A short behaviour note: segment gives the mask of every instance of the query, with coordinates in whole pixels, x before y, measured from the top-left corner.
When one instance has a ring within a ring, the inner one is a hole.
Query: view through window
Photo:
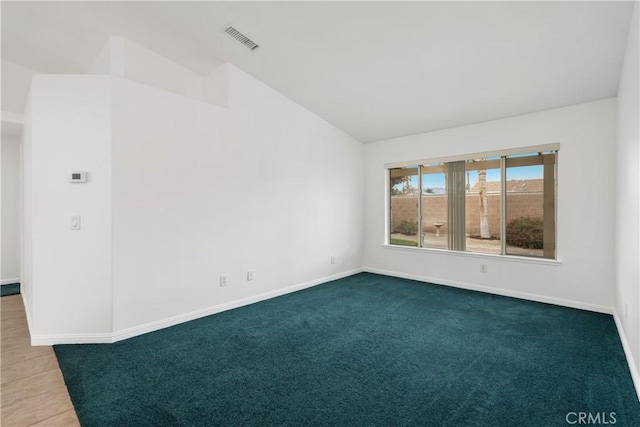
[[[557,149],[517,154],[478,156],[460,161],[425,163],[406,167],[389,169],[390,196],[389,227],[389,244],[396,245],[503,255],[535,257],[556,259],[556,226],[555,222]]]

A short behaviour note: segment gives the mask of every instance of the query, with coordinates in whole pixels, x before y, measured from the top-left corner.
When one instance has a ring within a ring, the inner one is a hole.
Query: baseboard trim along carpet
[[[182,314],[122,330],[111,333],[85,334],[32,334],[30,343],[35,346],[43,345],[70,344],[113,343],[144,334],[173,326],[186,322],[255,303],[287,294],[360,273],[363,269],[355,269],[298,284],[253,296]]]
[[[448,280],[434,277],[430,277],[404,273],[401,272],[365,267],[361,271],[389,276],[419,281],[433,284],[449,286],[459,288],[515,298],[579,309],[607,314],[613,314],[613,308],[608,306],[599,305],[577,301],[523,292],[472,284],[468,283]]]
[[[615,323],[622,345],[626,358],[638,399],[640,402],[640,376],[636,367],[632,352],[619,316],[615,309],[613,315]]]
[[[579,412],[599,425],[640,426],[640,406],[612,315],[377,274],[360,273],[288,294],[107,345],[56,345],[54,349],[80,424],[89,426],[270,425],[341,426],[431,425],[436,426],[543,426],[576,424]]]
[[[568,307],[612,315],[614,319],[618,333],[620,337],[638,399],[640,402],[640,376],[636,367],[630,347],[619,317],[613,307],[604,306],[570,300],[544,296],[540,295],[477,285],[466,283],[409,274],[386,270],[364,267],[363,270],[365,272],[415,280],[427,283],[454,287],[504,296]]]
[[[287,287],[245,298],[225,303],[184,314],[179,315],[116,332],[113,335],[113,342],[119,341],[150,332],[165,328],[196,319],[214,314],[248,305],[280,296],[297,291],[322,284],[326,282],[350,276],[361,272],[361,269],[355,269],[349,271]]]

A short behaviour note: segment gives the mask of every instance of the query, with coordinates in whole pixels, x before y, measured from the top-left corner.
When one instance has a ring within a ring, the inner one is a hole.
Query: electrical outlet
[[[224,287],[227,286],[228,282],[228,276],[226,275],[221,275],[220,278],[220,287]]]
[[[246,280],[248,281],[252,281],[253,279],[253,271],[247,271],[246,276]]]
[[[627,319],[628,319],[628,303],[625,303],[624,308],[625,306],[624,314],[624,318]]]
[[[332,265],[335,264],[335,258],[336,257],[332,256],[331,255],[330,262]]]
[[[81,230],[81,216],[79,215],[71,215],[70,218],[70,229],[73,230]]]
[[[480,272],[483,273],[487,273],[487,265],[485,264],[481,264],[480,267]]]

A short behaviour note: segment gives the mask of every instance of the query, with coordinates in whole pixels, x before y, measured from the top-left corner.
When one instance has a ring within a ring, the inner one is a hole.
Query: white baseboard
[[[637,396],[640,402],[640,376],[636,367],[629,343],[628,342],[622,323],[616,309],[613,313],[614,319],[623,348],[626,358],[636,392]]]
[[[330,281],[353,275],[363,271],[360,269],[355,269],[349,271],[306,282],[288,287],[249,297],[179,315],[138,326],[115,332],[113,335],[113,342],[115,342],[143,334],[172,326],[203,317],[266,300],[318,285]]]
[[[113,341],[111,333],[88,334],[80,333],[76,334],[70,333],[72,334],[35,334],[31,335],[31,346],[48,346],[60,344],[83,344],[112,343]]]
[[[32,323],[33,325],[32,317],[30,309],[30,307],[27,303],[26,299],[30,299],[30,295],[29,295],[27,290],[25,287],[21,286],[21,293],[20,293],[25,310],[25,314],[27,322],[27,326],[29,331],[32,331]],[[34,345],[32,339],[31,341],[32,345]]]
[[[640,376],[634,362],[633,356],[618,314],[616,310],[612,307],[598,305],[576,301],[533,294],[523,292],[513,291],[465,283],[408,274],[390,271],[364,267],[362,271],[378,274],[426,282],[438,285],[443,285],[517,298],[533,301],[586,310],[612,315],[614,319],[622,344],[637,396],[640,402]]]
[[[640,401],[640,376],[634,362],[633,356],[618,314],[616,310],[610,307],[576,301],[490,287],[398,272],[365,267],[348,271],[242,299],[148,323],[112,333],[88,334],[37,334],[31,336],[31,345],[37,346],[42,345],[95,343],[112,343],[214,314],[266,300],[335,280],[346,277],[362,272],[366,272],[442,285],[539,302],[603,313],[612,314],[618,331],[637,395]],[[25,302],[26,317],[31,331],[31,314],[28,306]],[[26,297],[23,292],[22,299]]]
[[[111,333],[89,334],[70,334],[32,335],[31,340],[32,345],[76,344],[91,343],[112,343],[144,334],[221,312],[259,302],[318,285],[362,272],[362,269],[358,268],[344,272],[261,294],[202,309],[147,323]]]
[[[393,271],[377,269],[376,268],[364,267],[362,270],[366,272],[408,279],[440,285],[448,286],[498,295],[517,298],[532,301],[574,308],[608,314],[613,314],[613,309],[612,307],[565,299],[546,296],[519,291],[515,291],[455,281],[439,278],[422,276]]]
[[[10,278],[6,279],[2,279],[0,282],[0,285],[5,285],[17,283],[20,283],[20,278]]]

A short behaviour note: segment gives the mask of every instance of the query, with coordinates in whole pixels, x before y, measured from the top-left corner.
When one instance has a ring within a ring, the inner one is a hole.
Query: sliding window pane
[[[555,258],[555,153],[532,153],[523,155],[511,156],[506,159],[506,254],[513,255],[550,258]]]
[[[390,231],[389,242],[392,245],[411,246],[418,246],[419,232],[418,221],[419,213],[418,208],[419,194],[418,167],[410,167],[406,168],[390,169]]]
[[[448,215],[446,177],[446,165],[441,163],[422,166],[422,219],[423,247],[441,249],[448,249],[448,234],[447,219]]]
[[[473,252],[495,254],[501,254],[501,161],[499,157],[491,157],[480,159],[468,160],[465,165],[466,181],[466,210],[465,214],[466,224],[466,251]]]

